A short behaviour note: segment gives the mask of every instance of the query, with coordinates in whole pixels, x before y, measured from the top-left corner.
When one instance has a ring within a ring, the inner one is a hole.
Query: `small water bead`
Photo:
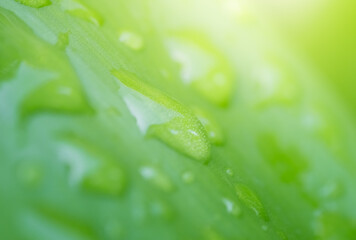
[[[249,209],[253,210],[256,215],[260,217],[265,221],[266,221],[270,220],[267,214],[263,205],[257,196],[250,188],[245,185],[241,184],[236,184],[235,186],[235,190],[238,197]]]
[[[103,22],[103,21],[99,14],[92,9],[88,8],[82,0],[61,0],[61,6],[63,10],[76,17],[84,20],[93,24],[97,26],[101,26]]]
[[[229,169],[226,169],[226,174],[230,176],[233,176],[234,174],[233,170],[231,168],[227,168]]]
[[[196,37],[188,36],[187,39],[181,38],[170,39],[167,43],[169,51],[173,59],[181,65],[181,77],[184,83],[191,85],[196,89],[199,94],[211,102],[219,106],[224,107],[228,105],[233,91],[233,74],[226,59],[209,43],[207,43],[204,39]]]
[[[200,109],[196,108],[193,109],[193,110],[195,114],[204,127],[208,135],[208,137],[211,143],[217,145],[221,145],[224,141],[224,137],[219,125],[218,124],[212,117],[211,115],[210,115],[206,112]]]
[[[49,0],[14,0],[17,2],[24,5],[35,8],[40,8],[51,5],[51,1]]]
[[[119,36],[119,41],[123,43],[128,47],[132,49],[137,51],[143,48],[144,44],[143,39],[137,34],[133,32],[129,31],[123,31]]]
[[[68,164],[70,172],[70,182],[75,185],[79,184],[86,190],[90,192],[115,196],[122,194],[126,185],[126,177],[124,172],[120,165],[118,164],[116,159],[112,159],[109,155],[82,141],[75,139],[71,146],[67,145],[62,146],[59,153],[62,160]]]
[[[224,204],[228,213],[232,215],[237,216],[241,215],[241,210],[237,203],[227,198],[223,198],[222,201]]]
[[[22,117],[25,118],[32,114],[37,113],[43,111],[58,112],[62,112],[75,114],[92,113],[92,110],[87,101],[82,91],[80,86],[73,79],[67,79],[61,78],[59,79],[51,80],[45,83],[27,96],[24,100],[22,106]]]
[[[156,168],[148,166],[145,166],[140,168],[140,172],[141,176],[155,186],[164,191],[169,192],[173,190],[175,188],[174,187],[170,179],[159,170]]]
[[[261,227],[263,231],[266,231],[270,228],[266,225],[262,225]]]
[[[192,172],[186,171],[188,172],[184,172],[182,175],[182,179],[185,183],[189,184],[193,182],[194,182],[195,178],[194,174]]]
[[[124,71],[118,71],[114,70],[112,73],[122,84],[120,91],[124,98],[124,100],[133,116],[136,118],[137,124],[142,133],[149,137],[155,137],[174,149],[192,158],[202,162],[206,162],[210,156],[210,143],[206,131],[200,122],[190,110],[175,100],[160,91],[149,86],[141,81],[134,74]]]

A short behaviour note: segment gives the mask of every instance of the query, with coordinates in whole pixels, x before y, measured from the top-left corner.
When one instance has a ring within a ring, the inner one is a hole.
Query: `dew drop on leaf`
[[[230,214],[234,216],[239,216],[241,214],[241,210],[238,204],[230,199],[227,198],[223,198],[222,201],[226,208],[226,211]]]
[[[187,171],[182,174],[182,179],[185,183],[189,184],[193,182],[194,182],[195,178],[194,174],[191,172]]]
[[[226,169],[226,174],[230,176],[233,176],[234,174],[233,170],[231,168],[227,168],[229,169]]]
[[[142,133],[149,137],[157,138],[174,149],[192,158],[202,162],[206,162],[210,156],[210,143],[206,132],[203,126],[195,116],[189,109],[170,97],[156,89],[149,86],[141,81],[134,75],[125,71],[118,71],[114,70],[113,74],[122,84],[120,91],[129,110],[136,119],[138,126]]]
[[[216,145],[220,145],[223,143],[224,139],[223,134],[217,122],[206,112],[200,109],[196,108],[194,108],[194,112],[197,117],[204,127],[207,133],[209,139],[211,143]]]
[[[269,218],[267,214],[263,205],[257,196],[250,188],[243,184],[236,184],[235,186],[235,190],[237,195],[241,202],[242,202],[258,216],[262,218],[265,222],[269,220]]]
[[[141,175],[144,179],[152,184],[158,188],[164,191],[169,192],[173,190],[175,188],[174,187],[170,179],[158,169],[150,166],[144,166],[139,169]]]

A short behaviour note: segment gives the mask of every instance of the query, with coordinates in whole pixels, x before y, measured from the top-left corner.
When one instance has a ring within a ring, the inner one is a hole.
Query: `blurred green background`
[[[0,239],[8,240],[147,239],[198,239],[217,240],[222,239],[251,240],[286,239],[349,240],[356,239],[356,166],[355,89],[356,49],[356,2],[349,0],[251,0],[101,0],[0,0]]]

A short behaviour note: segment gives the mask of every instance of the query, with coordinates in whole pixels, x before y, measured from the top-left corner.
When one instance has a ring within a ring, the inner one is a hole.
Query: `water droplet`
[[[194,112],[197,117],[204,127],[207,133],[209,139],[211,143],[216,145],[220,145],[223,143],[224,139],[223,134],[217,122],[206,112],[200,109],[194,108]]]
[[[58,42],[54,45],[58,48],[62,50],[65,50],[69,43],[69,34],[68,32],[66,33],[60,33],[58,36],[57,41]]]
[[[51,5],[51,1],[49,0],[14,0],[17,2],[24,5],[35,8],[40,8]]]
[[[60,79],[51,80],[46,82],[41,86],[27,96],[24,100],[22,104],[22,117],[25,118],[32,114],[44,111],[57,112],[62,112],[76,114],[90,113],[93,111],[89,105],[78,84],[73,81],[69,79],[60,78]]]
[[[241,214],[241,210],[237,203],[227,198],[223,198],[222,201],[224,204],[228,213],[235,216],[239,216]]]
[[[66,11],[72,15],[78,18],[82,19],[95,25],[98,26],[102,25],[103,21],[99,14],[92,9],[88,8],[82,1],[83,0],[61,0],[61,5],[62,9]]]
[[[237,195],[242,202],[249,208],[254,211],[256,215],[262,218],[262,219],[266,221],[270,220],[261,202],[254,192],[248,187],[246,185],[240,184],[236,184],[235,186],[235,190]]]
[[[135,33],[128,31],[123,31],[119,36],[119,41],[123,43],[130,48],[137,51],[143,48],[144,43],[141,37]]]
[[[210,156],[210,143],[208,139],[207,134],[203,126],[190,110],[176,101],[158,90],[151,87],[139,80],[133,74],[123,71],[119,72],[113,71],[114,76],[118,78],[122,84],[120,90],[130,111],[136,119],[138,126],[142,133],[160,140],[169,146],[192,158],[202,162],[206,162]]]
[[[192,172],[186,171],[188,172],[184,172],[182,175],[182,179],[185,183],[189,184],[193,182],[194,182],[195,178],[194,174]]]
[[[230,176],[233,176],[234,174],[233,170],[231,168],[227,168],[229,169],[226,169],[226,174]]]
[[[266,231],[270,228],[266,225],[262,225],[261,227],[263,231]]]
[[[59,153],[61,159],[69,166],[70,174],[70,184],[75,185],[80,184],[86,190],[92,192],[110,195],[114,196],[119,195],[122,193],[126,185],[126,178],[123,170],[118,164],[116,159],[112,159],[109,155],[81,140],[76,139],[72,141],[72,145],[65,145],[61,146]]]
[[[174,188],[172,183],[169,178],[156,168],[154,168],[149,166],[145,166],[140,168],[140,173],[142,177],[160,189],[167,192],[172,191]]]
[[[233,90],[233,75],[228,63],[226,60],[212,45],[201,38],[195,37],[194,41],[181,38],[172,39],[168,41],[168,45],[169,51],[173,59],[181,65],[181,77],[184,83],[191,85],[196,89],[199,94],[211,102],[222,107],[226,106],[230,100]],[[191,35],[189,39],[193,39]]]
[[[39,185],[43,178],[43,171],[41,166],[37,163],[32,162],[28,161],[24,161],[26,162],[21,162],[18,168],[17,174],[20,181],[25,185],[33,187]]]

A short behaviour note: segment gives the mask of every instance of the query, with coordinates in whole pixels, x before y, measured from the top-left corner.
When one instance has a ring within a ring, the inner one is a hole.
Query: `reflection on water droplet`
[[[192,85],[198,92],[200,94],[208,100],[213,103],[220,106],[226,106],[230,100],[233,90],[233,75],[228,63],[224,57],[210,44],[203,39],[197,37],[193,40],[195,41],[183,39],[170,39],[167,44],[170,53],[173,59],[181,65],[181,77],[184,83]]]
[[[211,143],[216,145],[220,145],[223,143],[224,139],[223,134],[217,122],[206,112],[200,109],[196,108],[194,108],[194,112],[197,117],[204,127],[208,135],[208,137]]]
[[[237,203],[227,198],[223,198],[222,201],[224,204],[228,213],[235,216],[239,216],[241,214],[241,210],[239,206],[238,207]]]
[[[254,192],[248,187],[246,185],[240,184],[236,184],[235,186],[235,190],[237,195],[242,202],[249,208],[254,211],[257,216],[261,217],[264,221],[268,221],[270,219],[269,218],[261,202]]]
[[[161,172],[161,171],[156,168],[154,168],[149,166],[145,166],[140,168],[140,173],[142,177],[151,183],[155,186],[164,191],[168,192],[173,190],[174,189],[173,185],[168,177]]]
[[[41,8],[46,6],[51,5],[51,1],[49,0],[14,0],[17,2],[30,7],[37,8]]]
[[[135,33],[128,31],[124,31],[120,34],[119,39],[119,41],[123,43],[130,48],[137,51],[138,50],[142,49],[144,44],[142,38],[138,35]]]
[[[83,0],[61,0],[61,5],[62,9],[74,16],[84,20],[98,26],[102,25],[103,21],[99,14],[92,9],[88,8],[82,1]]]
[[[194,174],[192,172],[186,171],[188,172],[184,172],[182,175],[182,179],[185,183],[189,184],[193,182],[194,182],[195,178]]]
[[[124,172],[115,159],[110,158],[107,154],[86,143],[83,141],[76,139],[72,140],[72,145],[65,145],[61,146],[59,153],[61,159],[69,166],[70,174],[70,184],[75,185],[80,184],[85,189],[91,192],[100,193],[114,196],[122,193],[126,185],[126,178]],[[74,145],[82,146],[80,148]]]
[[[156,138],[162,141],[169,146],[199,161],[206,162],[210,155],[210,144],[205,129],[199,121],[189,109],[163,93],[145,84],[132,74],[124,71],[119,72],[114,69],[113,74],[122,84],[120,91],[130,111],[136,119],[138,126],[142,133],[150,137]]]

